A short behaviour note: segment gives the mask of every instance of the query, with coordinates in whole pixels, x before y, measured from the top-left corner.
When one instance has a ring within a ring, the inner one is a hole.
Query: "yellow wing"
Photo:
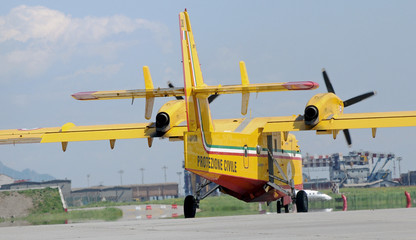
[[[151,144],[151,139],[156,136],[156,131],[153,123],[143,123],[123,124],[105,125],[83,126],[76,126],[72,123],[68,123],[60,127],[42,128],[26,130],[28,129],[22,129],[0,130],[0,144],[10,144],[33,143],[42,143],[61,142],[64,152],[68,142],[79,141],[110,140],[111,147],[114,147],[115,140],[120,139],[145,138],[149,138],[149,147]],[[177,138],[181,139],[186,128],[186,126],[174,126],[162,136],[168,138]]]
[[[302,116],[265,118],[257,120],[259,125],[263,124],[264,128],[264,132],[293,131],[315,130],[319,133],[333,133],[333,131],[346,129],[367,128],[374,128],[372,129],[388,127],[403,127],[416,126],[416,111],[406,111],[402,112],[389,112],[367,113],[359,113],[343,114],[327,119],[321,120],[317,125],[313,126],[306,125]]]

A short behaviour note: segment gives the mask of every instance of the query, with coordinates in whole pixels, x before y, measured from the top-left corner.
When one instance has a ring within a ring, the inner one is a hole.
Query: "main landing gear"
[[[272,150],[272,140],[271,136],[268,136],[268,144],[269,178],[269,182],[265,185],[265,189],[274,188],[275,190],[284,194],[284,197],[278,199],[276,204],[277,208],[277,213],[281,213],[282,206],[285,210],[285,214],[289,212],[289,203],[291,202],[296,204],[297,212],[308,212],[308,200],[307,195],[305,191],[301,190],[296,193],[295,186],[290,165],[289,166],[286,172],[283,171],[278,161],[273,157]],[[290,190],[286,189],[279,185],[275,183],[275,180],[281,182],[290,186]],[[274,172],[274,165],[282,177],[282,178],[275,175]]]
[[[298,191],[295,198],[293,198],[292,202],[297,205],[296,206],[297,212],[308,212],[308,200],[306,192],[302,190],[301,190],[299,191]],[[284,208],[285,213],[289,213],[289,204],[284,205],[283,202],[283,198],[276,200],[277,213],[281,213],[282,212],[282,208]]]
[[[201,190],[207,186],[212,183],[212,182],[205,179],[203,183],[201,184],[197,184],[197,189],[195,195],[196,196],[190,195],[189,195],[185,198],[184,203],[184,214],[185,218],[194,218],[196,214],[196,209],[199,208],[199,201],[205,198],[219,188],[219,185],[216,185],[206,192],[205,194],[201,195]]]
[[[301,190],[296,194],[296,202],[297,212],[308,212],[308,200],[307,193],[305,191]]]

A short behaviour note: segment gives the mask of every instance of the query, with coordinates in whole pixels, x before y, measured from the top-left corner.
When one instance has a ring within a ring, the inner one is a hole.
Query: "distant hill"
[[[47,174],[40,174],[34,171],[29,169],[25,169],[21,172],[8,167],[1,162],[0,163],[0,174],[3,174],[13,178],[13,179],[18,180],[28,180],[36,182],[48,181],[57,179],[52,176]]]

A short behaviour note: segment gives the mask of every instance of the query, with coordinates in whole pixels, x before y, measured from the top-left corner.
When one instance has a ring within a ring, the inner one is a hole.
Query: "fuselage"
[[[238,126],[244,124],[243,120],[239,119],[231,122],[223,122],[223,128],[227,128],[229,132],[222,131],[206,132],[200,130],[193,132],[187,132],[184,137],[185,151],[185,168],[190,171],[207,179],[219,185],[224,192],[247,202],[260,201],[272,201],[283,197],[285,194],[274,189],[265,188],[266,183],[274,180],[270,179],[270,173],[282,179],[284,178],[275,165],[270,161],[268,151],[272,152],[273,156],[279,164],[285,175],[294,181],[295,189],[302,189],[302,160],[297,141],[294,135],[288,134],[286,141],[283,133],[263,133],[258,129],[248,133],[242,129],[240,133]],[[274,182],[285,189],[290,189],[289,185],[279,181]],[[215,123],[215,128],[219,125]]]

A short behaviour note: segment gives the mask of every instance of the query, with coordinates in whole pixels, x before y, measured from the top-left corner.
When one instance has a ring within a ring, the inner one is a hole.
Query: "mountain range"
[[[8,167],[5,165],[0,161],[0,174],[3,174],[13,178],[13,179],[18,180],[27,180],[31,181],[36,182],[48,181],[56,179],[56,178],[48,174],[40,174],[30,169],[25,169],[22,171],[18,171]]]

